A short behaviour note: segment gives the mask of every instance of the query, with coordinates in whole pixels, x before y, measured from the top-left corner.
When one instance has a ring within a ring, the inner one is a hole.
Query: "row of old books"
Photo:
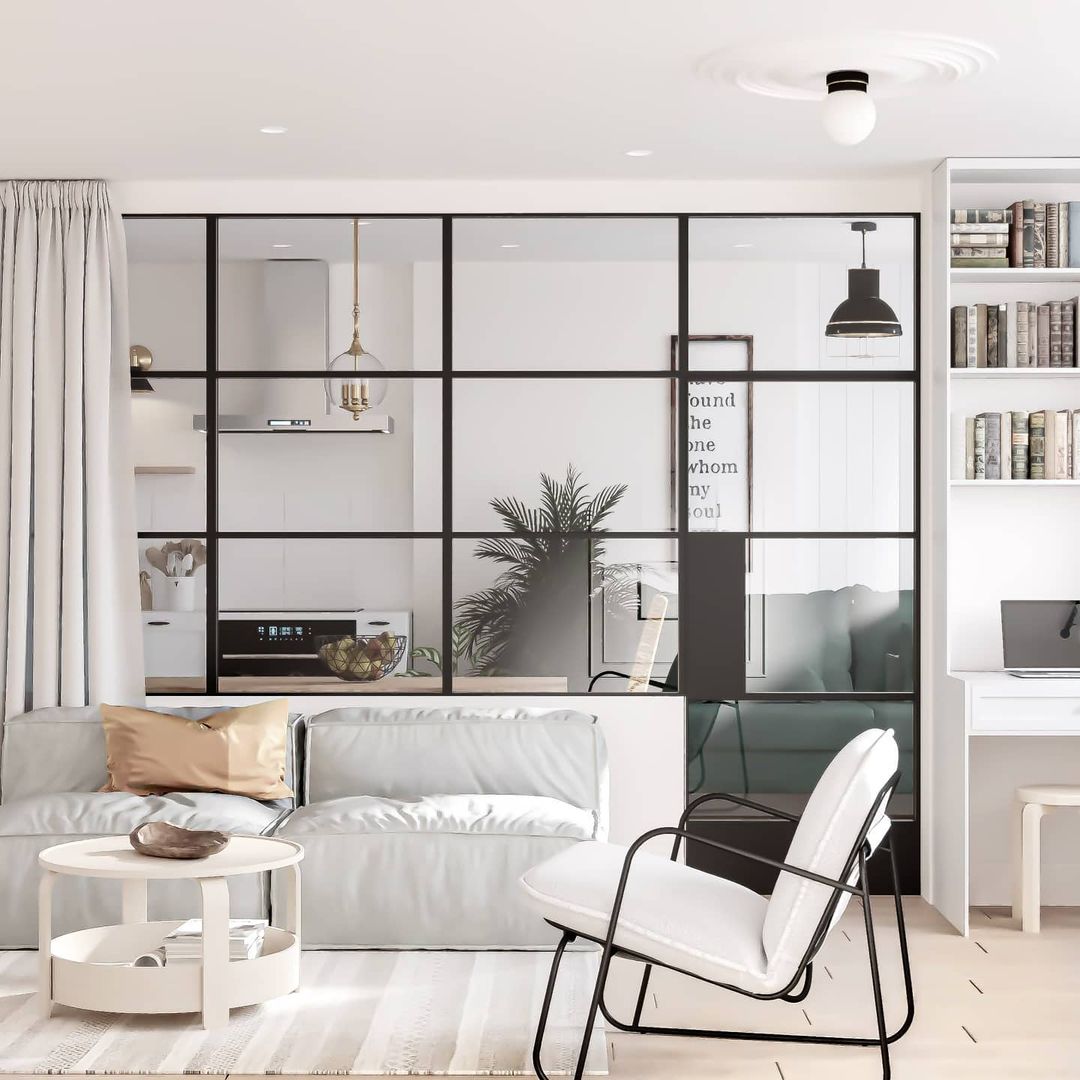
[[[1049,480],[1080,479],[1080,410],[1042,410],[1034,412],[986,412],[964,419],[965,480]]]
[[[952,307],[952,334],[951,367],[1076,367],[1080,356],[1077,339],[1079,297],[1067,300],[1053,300],[1041,304],[1025,301],[1013,301],[1002,304],[982,304]]]
[[[953,209],[951,226],[951,266],[958,268],[1053,268],[1080,267],[1080,201],[1054,203],[1035,200],[1021,200],[1004,209]]]

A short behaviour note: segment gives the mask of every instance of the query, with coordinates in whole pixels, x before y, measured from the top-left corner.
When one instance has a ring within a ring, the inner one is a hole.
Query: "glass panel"
[[[915,225],[911,217],[871,219],[878,228],[867,235],[867,266],[880,270],[880,298],[893,309],[904,331],[900,337],[874,338],[825,337],[825,325],[848,293],[848,269],[860,266],[861,242],[848,217],[691,219],[689,237],[690,335],[742,334],[753,338],[753,369],[853,369],[912,370],[916,343],[914,312]],[[731,351],[691,347],[690,360],[692,370],[717,370],[709,366],[719,360],[719,370],[729,370],[737,362]]]
[[[453,363],[456,370],[615,370],[664,369],[670,366],[671,336],[677,332],[677,227],[675,219],[483,218],[454,221],[454,276]]]
[[[130,340],[133,346],[141,346],[149,351],[152,361],[150,370],[205,370],[206,322],[206,223],[204,219],[128,218],[124,223],[127,247]]]
[[[660,692],[668,687],[649,686],[648,679],[667,684],[677,650],[677,547],[675,541],[614,539],[595,541],[546,537],[516,538],[494,536],[485,540],[459,540],[454,543],[455,639],[461,644],[457,670],[465,678],[454,684],[457,689],[512,693],[545,692]]]
[[[914,546],[911,540],[853,539],[750,540],[750,568],[747,573],[747,690],[757,693],[852,693],[913,692],[915,657],[913,627]]]
[[[914,391],[912,383],[727,382],[694,380],[689,386],[688,485],[690,529],[697,531],[746,531],[749,527],[758,531],[908,531],[913,528],[914,472]]]
[[[893,728],[900,748],[901,779],[888,811],[895,817],[912,817],[914,810],[913,704],[909,702],[833,701],[754,701],[731,702],[687,702],[688,792],[692,795],[708,790],[742,794],[790,812],[801,813],[808,796],[834,755],[861,731],[871,728]],[[730,804],[719,803],[703,808],[703,815],[719,819],[755,816],[752,812]]]
[[[287,370],[320,369],[349,348],[353,332],[353,221],[352,217],[224,219],[219,223],[219,365],[222,369]],[[359,219],[360,311],[359,321],[361,344],[388,370],[441,367],[441,222],[437,219]]]
[[[206,507],[205,479],[206,471],[206,436],[195,427],[194,419],[205,412],[205,382],[201,379],[156,378],[149,380],[153,390],[133,394],[131,400],[135,470],[137,525],[139,531],[163,533],[186,529],[201,531],[205,530]]]
[[[219,520],[222,531],[437,531],[441,526],[441,380],[389,379],[384,403],[356,419],[330,402],[327,379],[225,378],[218,381],[219,425]]]
[[[206,547],[202,539],[178,536],[139,540],[143,643],[147,693],[180,693],[205,691]]]
[[[259,693],[440,693],[439,656],[411,656],[416,648],[441,649],[441,545],[437,540],[386,539],[344,540],[298,539],[278,540],[221,540],[219,685],[222,692]]]
[[[625,492],[615,494],[611,511],[601,524],[611,531],[660,531],[674,528],[671,451],[672,413],[671,387],[668,380],[472,378],[454,384],[454,522],[459,531],[487,531],[509,527],[492,506],[492,500],[518,500],[527,508],[541,507],[541,473],[563,486],[569,468],[576,472],[588,498],[593,498],[610,485],[625,485]],[[584,528],[585,516],[562,514],[555,519],[559,528]],[[548,518],[538,518],[545,528],[551,526]]]

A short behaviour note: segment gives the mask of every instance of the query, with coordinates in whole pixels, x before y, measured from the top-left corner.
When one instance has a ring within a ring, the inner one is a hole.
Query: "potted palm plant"
[[[456,619],[472,669],[482,675],[564,675],[572,688],[587,678],[589,604],[601,588],[609,602],[625,603],[632,589],[634,575],[628,567],[604,565],[604,544],[597,535],[627,490],[627,484],[608,485],[592,495],[576,469],[569,465],[562,481],[541,473],[539,505],[529,506],[515,496],[490,501],[507,534],[478,541],[474,557],[495,564],[500,570],[492,585],[459,599],[455,606]]]

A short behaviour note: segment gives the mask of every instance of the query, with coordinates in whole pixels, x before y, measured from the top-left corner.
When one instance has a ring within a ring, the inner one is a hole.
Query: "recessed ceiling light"
[[[652,155],[653,151],[648,149],[633,149],[625,151],[626,156],[638,158],[647,157]]]
[[[260,133],[268,135],[278,135],[286,133],[288,129],[284,126],[268,125],[269,126],[264,126],[259,129]]]
[[[276,249],[287,249],[292,247],[292,244],[288,243],[275,243],[271,246]]]
[[[516,243],[503,243],[499,246],[504,249],[516,249],[520,247],[520,244]]]
[[[752,248],[754,245],[750,242],[739,242],[739,243],[732,244],[733,248],[741,249]]]

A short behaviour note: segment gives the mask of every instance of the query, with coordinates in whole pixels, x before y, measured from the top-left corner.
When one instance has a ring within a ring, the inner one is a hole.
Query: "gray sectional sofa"
[[[76,838],[124,834],[146,819],[247,834],[288,836],[303,845],[303,941],[305,948],[549,947],[555,940],[520,902],[516,881],[528,867],[574,843],[607,835],[607,772],[604,742],[593,717],[570,711],[352,708],[292,719],[287,777],[297,799],[270,803],[215,793],[182,793],[145,797],[99,791],[106,781],[104,735],[96,707],[41,709],[6,721],[0,756],[0,949],[37,946],[37,856],[44,848]],[[120,921],[120,891],[113,882],[68,877],[58,884],[54,902],[54,933]],[[153,882],[149,890],[150,919],[185,918],[199,913],[199,895],[192,882]],[[233,916],[267,917],[278,885],[254,874],[229,881]],[[197,720],[217,709],[168,709]]]

